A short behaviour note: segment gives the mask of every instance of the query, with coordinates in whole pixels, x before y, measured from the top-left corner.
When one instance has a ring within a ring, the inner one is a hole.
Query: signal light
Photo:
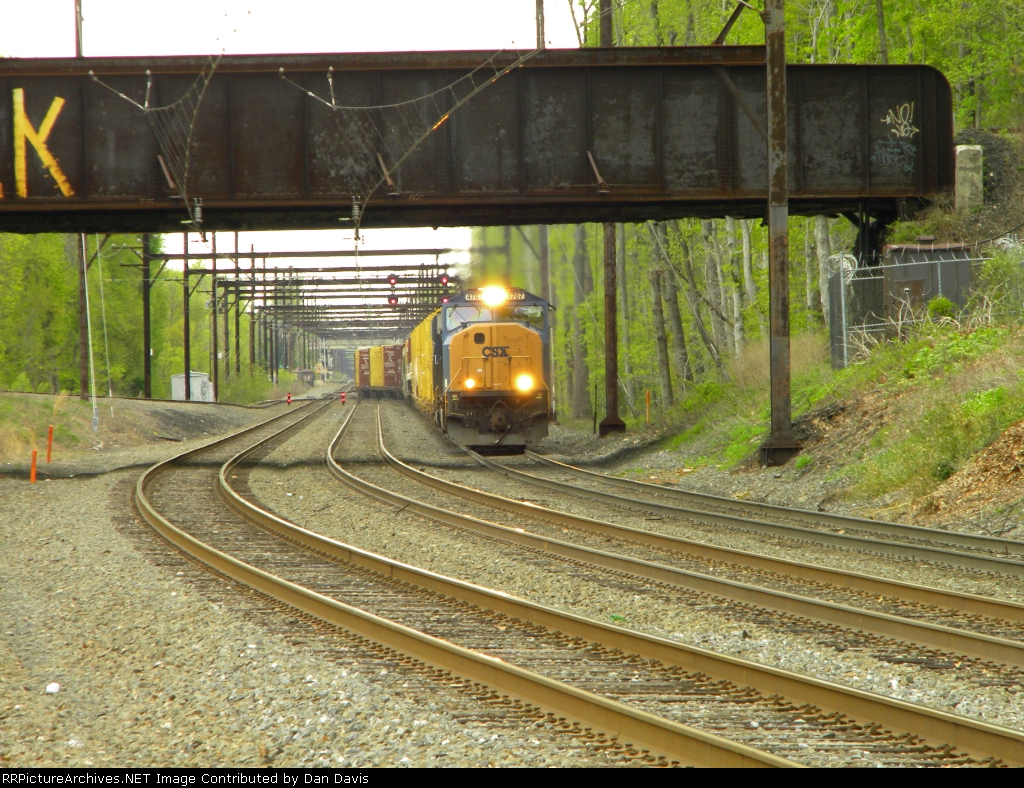
[[[440,277],[440,283],[443,285],[448,285],[450,280],[448,275],[443,273]]]
[[[446,304],[449,302],[449,298],[447,296],[443,296],[445,297],[442,297],[440,303],[442,304]]]
[[[392,286],[396,285],[398,280],[397,276],[392,274],[393,275],[390,275],[388,279],[388,283]]]
[[[398,303],[398,297],[393,295],[388,297],[388,303],[391,305],[397,305]]]

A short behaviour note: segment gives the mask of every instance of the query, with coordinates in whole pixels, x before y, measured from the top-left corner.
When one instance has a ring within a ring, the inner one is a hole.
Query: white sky
[[[249,54],[478,49],[491,52],[504,48],[533,49],[536,44],[535,0],[175,0],[83,0],[83,52],[86,57],[205,54]],[[74,57],[74,0],[0,0],[0,54],[12,57]],[[240,248],[270,251],[352,249],[352,231],[249,232],[240,234]],[[363,248],[467,248],[471,241],[469,228],[413,228],[398,230],[365,230]],[[578,47],[567,0],[545,0],[546,44],[554,48]],[[175,233],[164,240],[167,252],[181,251],[181,235]],[[231,250],[234,241],[231,233],[218,233],[218,251]],[[192,252],[209,248],[193,235]],[[467,253],[453,256],[452,261],[469,259]],[[396,258],[393,263],[422,262]]]

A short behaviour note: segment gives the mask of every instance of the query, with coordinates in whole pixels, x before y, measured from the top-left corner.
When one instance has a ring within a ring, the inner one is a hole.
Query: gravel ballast
[[[0,479],[0,537],[5,548],[0,553],[0,719],[0,763],[6,766],[212,766],[597,765],[610,763],[609,757],[536,716],[505,720],[497,707],[469,691],[454,692],[422,665],[419,671],[362,651],[358,639],[306,622],[182,559],[127,510],[136,473],[119,472],[93,478],[29,483]]]
[[[728,605],[687,601],[684,593],[645,593],[596,571],[589,580],[557,568],[557,561],[524,559],[525,552],[489,539],[438,525],[373,502],[345,487],[328,475],[322,467],[323,452],[340,424],[336,413],[279,447],[267,460],[288,468],[260,467],[253,470],[248,483],[263,504],[302,525],[346,542],[428,569],[602,620],[615,620],[624,625],[760,662],[1011,727],[1024,726],[1024,712],[1019,683],[1010,677],[1007,686],[984,687],[965,664],[964,676],[952,669],[936,670],[876,658],[869,649],[832,647],[830,636],[777,630],[773,624],[752,625]],[[391,430],[393,450],[400,456],[423,452],[433,441],[423,433],[431,428],[399,404],[387,403],[400,416],[403,429]],[[372,470],[374,430],[368,429],[369,420],[342,441],[339,460],[357,474]],[[510,516],[496,514],[491,519],[512,525]]]

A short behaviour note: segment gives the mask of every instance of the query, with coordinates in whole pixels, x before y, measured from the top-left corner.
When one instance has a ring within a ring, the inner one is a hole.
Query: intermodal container
[[[384,384],[383,353],[383,346],[374,346],[369,349],[369,386],[372,388],[383,388]]]
[[[383,375],[383,386],[388,389],[401,390],[402,386],[401,372],[402,368],[402,357],[403,345],[390,345],[382,347]]]
[[[356,351],[356,384],[357,388],[370,388],[370,348],[361,348]]]

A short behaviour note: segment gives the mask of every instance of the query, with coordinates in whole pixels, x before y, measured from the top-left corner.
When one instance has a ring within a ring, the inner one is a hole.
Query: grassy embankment
[[[0,463],[25,463],[34,449],[38,450],[40,463],[45,453],[48,427],[54,425],[54,456],[63,456],[70,452],[85,450],[104,441],[122,442],[128,440],[135,443],[140,436],[128,434],[138,432],[139,426],[131,415],[118,413],[125,400],[99,398],[100,433],[92,433],[92,404],[66,392],[56,396],[0,393]],[[310,390],[298,383],[293,373],[281,370],[276,387],[263,375],[251,377],[244,375],[222,387],[220,401],[245,405],[268,400],[283,399],[290,391],[295,398]],[[114,413],[109,412],[113,403]]]
[[[846,446],[828,438],[810,440],[806,450],[792,464],[797,469],[847,481],[850,498],[868,499],[899,491],[916,498],[932,491],[1008,428],[1024,419],[1024,332],[1020,325],[1024,281],[1018,256],[998,255],[987,263],[976,284],[978,292],[968,312],[951,316],[948,304],[934,303],[929,318],[899,338],[893,336],[872,346],[844,370],[831,370],[824,332],[792,337],[794,417],[811,416],[832,405],[847,406],[838,419],[858,419],[859,428],[853,437],[845,430]],[[729,363],[729,380],[706,381],[688,392],[683,401],[651,427],[668,436],[662,446],[680,453],[680,463],[692,468],[710,464],[729,469],[749,458],[766,436],[769,418],[767,345],[763,342],[748,345],[742,357]]]

